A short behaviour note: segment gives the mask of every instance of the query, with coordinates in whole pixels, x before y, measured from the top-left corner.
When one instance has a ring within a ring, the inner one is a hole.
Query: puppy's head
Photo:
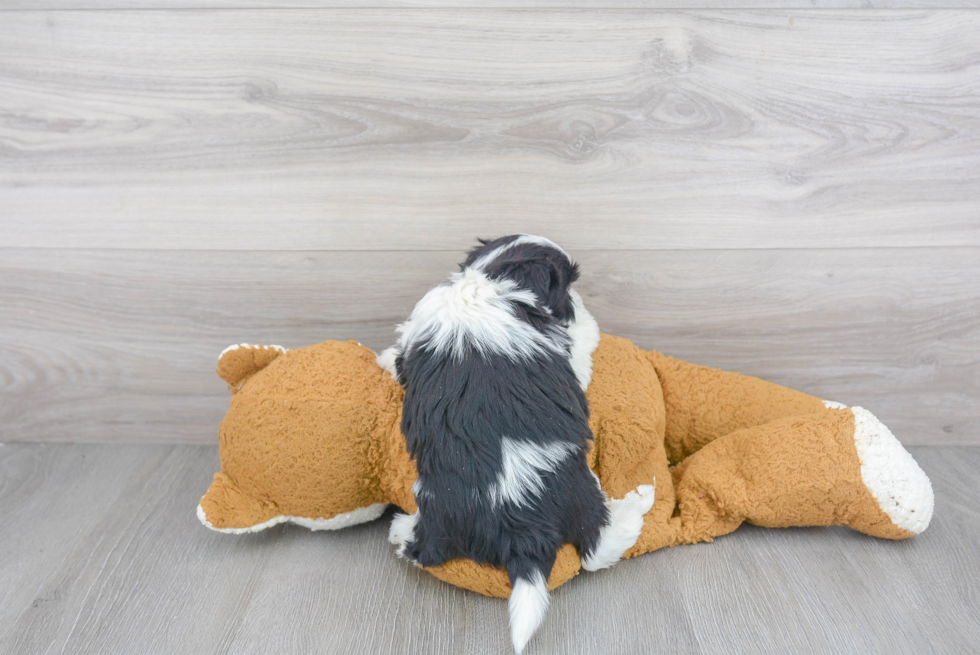
[[[546,238],[530,235],[513,235],[492,240],[480,240],[481,245],[471,251],[460,269],[478,269],[491,279],[507,279],[513,282],[520,288],[533,292],[541,306],[545,308],[561,323],[567,325],[575,319],[575,308],[570,292],[571,286],[579,277],[579,268],[561,247]]]

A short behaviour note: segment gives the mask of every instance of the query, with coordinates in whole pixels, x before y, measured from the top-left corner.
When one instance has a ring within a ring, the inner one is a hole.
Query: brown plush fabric
[[[221,472],[215,473],[213,483],[200,504],[206,515],[211,526],[217,528],[241,528],[261,524],[281,514],[275,503],[263,497],[252,497],[242,492],[227,474]]]
[[[818,412],[824,409],[822,400],[809,395],[752,377],[692,364],[651,351],[645,354],[656,370],[662,385],[667,418],[665,440],[665,446],[670,462],[676,463],[699,450],[716,438],[747,427],[757,426],[779,418]]]
[[[461,587],[487,596],[503,598],[510,597],[511,587],[506,572],[486,565],[477,564],[471,560],[452,560],[439,567],[428,567],[424,569],[439,579]],[[582,568],[577,552],[573,546],[566,544],[558,553],[557,558],[548,582],[549,591],[556,588],[578,574]]]
[[[628,340],[604,334],[593,357],[593,378],[587,394],[590,405],[590,424],[597,440],[588,457],[607,494],[618,499],[642,484],[656,485],[656,502],[645,518],[642,534],[626,558],[681,543],[707,541],[734,530],[743,520],[769,527],[842,524],[879,537],[904,538],[911,534],[892,525],[862,481],[851,410],[827,410],[819,399],[757,379],[698,366],[639,349]],[[230,409],[219,430],[221,469],[200,505],[208,523],[216,528],[245,528],[281,515],[324,520],[377,503],[392,503],[411,513],[416,509],[411,487],[417,476],[399,428],[403,389],[376,364],[374,353],[354,342],[327,342],[285,353],[260,347],[242,347],[224,353],[217,369],[233,391]],[[430,570],[435,577],[489,596],[507,596],[511,592],[505,572],[468,561],[454,561]],[[581,566],[574,548],[567,545],[560,552],[549,583],[552,588],[576,576]],[[671,471],[668,461],[680,463]]]
[[[259,346],[255,347],[247,346],[242,346],[228,351],[219,359],[217,374],[228,383],[230,391],[234,392],[254,373],[264,368],[283,352],[275,347]]]
[[[219,452],[223,473],[243,495],[276,507],[278,515],[325,518],[383,501],[378,470],[368,452],[379,448],[383,438],[395,428],[393,408],[400,402],[400,388],[387,374],[376,366],[372,352],[354,343],[327,342],[278,355],[259,375],[253,375],[241,389],[233,394],[230,409],[219,429]],[[247,527],[254,511],[248,504],[244,515],[226,512],[208,519],[216,527]]]
[[[626,339],[604,334],[593,356],[593,378],[587,393],[590,410],[590,425],[596,440],[597,461],[594,467],[605,492],[613,498],[621,498],[642,484],[655,484],[655,505],[645,517],[643,532],[635,545],[624,556],[629,557],[672,544],[676,541],[677,527],[670,520],[675,508],[675,494],[664,447],[665,411],[660,381],[644,352]]]
[[[765,527],[845,525],[877,537],[896,539],[911,537],[910,533],[893,525],[863,483],[854,438],[854,419],[850,410],[825,410],[815,414],[778,419],[762,426],[741,430],[715,440],[674,468],[682,530],[680,540],[687,543],[706,541],[733,531],[744,521]]]

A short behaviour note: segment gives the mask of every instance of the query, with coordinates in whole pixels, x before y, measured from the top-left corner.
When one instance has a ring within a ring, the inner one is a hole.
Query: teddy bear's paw
[[[396,547],[396,554],[400,557],[407,559],[417,564],[408,554],[406,550],[409,545],[414,539],[414,533],[418,520],[418,512],[410,514],[398,514],[393,517],[389,530],[389,542]]]
[[[643,527],[644,515],[652,509],[655,499],[655,485],[641,485],[635,490],[630,492],[623,498],[609,501],[609,523],[601,529],[599,542],[594,552],[582,560],[582,569],[593,571],[609,567],[618,561],[627,550],[633,546],[640,535]]]
[[[282,522],[284,518],[275,503],[268,500],[256,498],[242,491],[230,476],[223,473],[216,473],[212,484],[198,505],[197,516],[201,523],[212,530],[232,534],[240,534],[259,531]]]
[[[853,407],[855,431],[854,440],[861,467],[862,480],[882,510],[895,526],[914,534],[919,534],[927,528],[931,520],[934,506],[934,494],[930,480],[914,459],[885,425],[870,412],[860,407]]]

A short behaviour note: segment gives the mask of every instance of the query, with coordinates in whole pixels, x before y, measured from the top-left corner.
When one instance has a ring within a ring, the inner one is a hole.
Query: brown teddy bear
[[[643,532],[624,558],[671,546],[708,541],[734,531],[743,521],[766,527],[844,525],[879,538],[904,539],[924,531],[934,510],[930,480],[890,431],[867,410],[847,407],[754,378],[686,363],[636,346],[626,339],[603,334],[593,356],[592,378],[587,393],[595,442],[588,459],[608,497],[622,498],[640,485],[655,483],[655,505],[644,517]],[[375,353],[355,342],[330,341],[288,352],[277,346],[231,346],[219,358],[218,372],[232,390],[231,407],[219,430],[221,469],[197,509],[205,526],[229,534],[255,532],[288,520],[312,529],[338,529],[378,518],[390,503],[412,513],[416,508],[411,486],[417,477],[400,429],[403,390],[376,361]],[[489,596],[507,597],[511,590],[505,571],[456,559],[429,571],[440,579]],[[567,544],[560,552],[548,585],[553,589],[579,573],[580,563],[576,549]]]

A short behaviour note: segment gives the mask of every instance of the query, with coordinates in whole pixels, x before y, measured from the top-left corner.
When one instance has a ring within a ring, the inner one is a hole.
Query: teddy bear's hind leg
[[[929,480],[898,440],[869,412],[859,407],[821,411],[810,415],[784,418],[718,438],[673,468],[683,531],[679,540],[684,543],[702,542],[729,533],[745,521],[764,527],[843,525],[879,538],[905,539],[924,530],[932,516],[933,494]]]
[[[827,409],[828,405],[819,398],[750,376],[697,365],[663,355],[655,351],[647,351],[646,356],[654,368],[661,384],[666,412],[665,446],[670,463],[677,463],[708,445],[714,440],[741,429],[759,426],[780,418],[810,414]]]
[[[860,407],[852,407],[851,411],[854,418],[854,441],[860,463],[861,478],[881,510],[895,527],[914,535],[923,532],[931,521],[934,505],[934,494],[930,480],[914,459],[885,425],[870,412]],[[886,534],[878,534],[877,524],[882,521],[876,516],[857,515],[849,521],[849,526],[868,534],[893,538],[891,526],[887,526]]]

